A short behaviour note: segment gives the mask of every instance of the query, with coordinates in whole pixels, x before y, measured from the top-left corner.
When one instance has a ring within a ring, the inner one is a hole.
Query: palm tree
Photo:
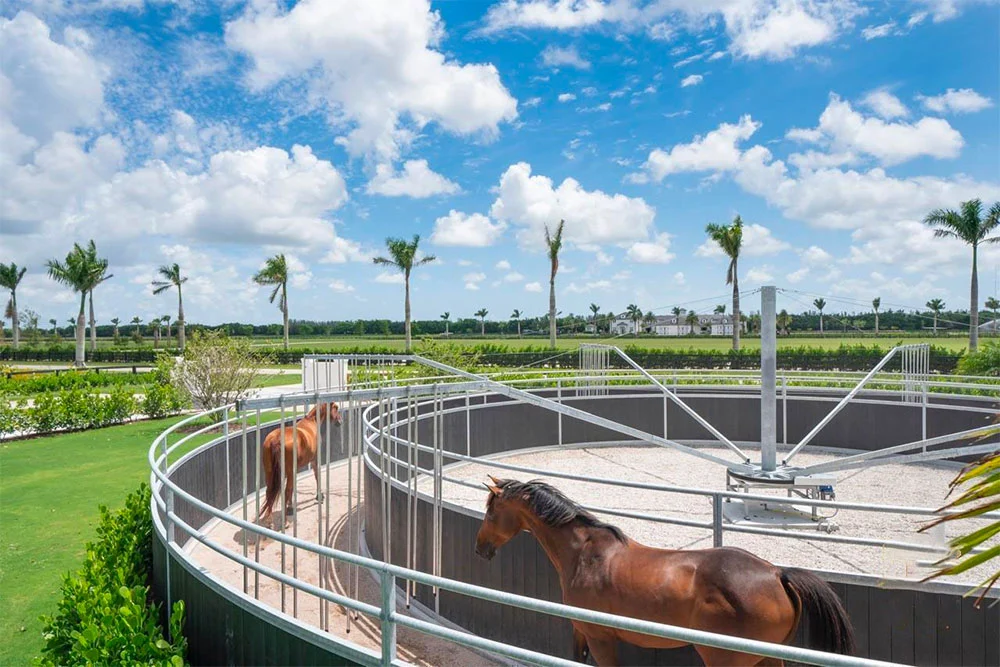
[[[390,257],[374,257],[373,262],[377,265],[386,265],[395,267],[403,273],[405,289],[405,349],[408,354],[411,349],[410,275],[413,268],[435,261],[435,256],[429,255],[417,260],[416,255],[420,239],[419,235],[414,235],[411,242],[397,238],[386,238],[386,244]]]
[[[118,341],[120,336],[119,331],[120,318],[117,317],[110,320],[113,325],[113,339],[116,343]]]
[[[938,318],[945,306],[945,303],[940,298],[936,298],[929,301],[925,304],[933,313],[933,333],[936,337],[937,334]]]
[[[486,308],[482,308],[476,312],[475,316],[481,318],[481,335],[485,337],[485,319],[488,314],[488,310]]]
[[[726,309],[726,305],[724,304],[720,304],[716,306],[715,305],[714,313],[717,314],[724,314]]]
[[[152,329],[153,335],[153,345],[154,349],[158,348],[160,340],[160,336],[162,321],[158,318],[151,318],[150,325]]]
[[[556,228],[555,234],[551,236],[547,225],[545,225],[545,238],[550,264],[549,324],[550,348],[556,349],[556,337],[557,321],[555,289],[555,280],[559,266],[559,253],[561,249],[565,221],[561,219]]]
[[[778,331],[787,335],[789,334],[789,329],[792,319],[786,309],[782,309],[776,318],[776,324]]]
[[[654,324],[655,324],[656,318],[655,314],[651,311],[648,311],[645,315],[643,319],[643,323],[646,328],[651,331]]]
[[[997,313],[1000,308],[1000,301],[995,297],[989,297],[985,302],[985,308],[993,312],[993,332],[995,336],[998,332],[998,326]]]
[[[9,264],[0,264],[0,288],[6,289],[10,291],[9,313],[12,324],[12,332],[13,348],[17,349],[19,342],[19,327],[16,294],[16,290],[26,272],[26,268],[20,268],[13,262]]]
[[[161,321],[166,328],[165,334],[168,344],[171,337],[171,317],[168,315],[163,315],[159,317]]]
[[[706,232],[720,247],[730,260],[727,272],[726,285],[731,284],[733,289],[733,297],[732,314],[734,323],[739,321],[740,309],[738,278],[738,260],[742,244],[742,220],[738,214],[731,225],[727,226],[712,224],[706,225]],[[738,351],[740,346],[740,326],[733,326],[733,349]]]
[[[49,320],[49,322],[53,328],[53,336],[57,335],[58,334],[57,325],[58,323],[56,319],[53,318]]]
[[[978,295],[978,246],[984,244],[1000,243],[1000,235],[989,236],[1000,227],[1000,202],[995,203],[989,210],[986,217],[982,218],[982,202],[978,199],[962,202],[959,213],[953,210],[935,209],[924,219],[925,223],[935,228],[935,236],[959,239],[972,246],[972,265],[970,289],[970,315],[969,352],[975,352],[978,347],[979,300]]]
[[[141,343],[142,339],[141,325],[142,319],[136,315],[131,321],[131,324],[134,326],[132,335],[134,340],[138,343]]]
[[[450,312],[446,312],[441,315],[441,318],[445,323],[446,328],[445,335],[450,335],[449,329],[450,321]]]
[[[101,283],[113,277],[113,274],[107,274],[108,264],[108,260],[97,257],[96,245],[91,239],[86,250],[88,254],[88,260],[100,274],[95,279],[94,285],[88,293],[89,309],[89,320],[91,351],[96,353],[97,345],[96,322],[93,301],[93,289]]]
[[[676,306],[671,309],[672,314],[677,317],[680,317],[681,314],[685,312],[685,309],[678,306]]]
[[[159,267],[158,272],[163,280],[154,280],[152,283],[154,295],[159,295],[172,287],[176,287],[178,296],[178,314],[177,319],[178,343],[179,351],[183,354],[185,346],[185,325],[182,295],[182,284],[187,281],[187,277],[181,276],[181,270],[178,264],[176,263],[170,265],[164,265]]]
[[[590,303],[590,309],[592,313],[592,319],[594,327],[594,335],[597,336],[598,334],[598,318],[600,310],[600,306],[594,303]]]
[[[57,282],[69,287],[80,295],[80,307],[75,328],[76,347],[75,358],[75,365],[81,367],[85,365],[85,311],[88,293],[104,278],[108,264],[103,260],[97,260],[96,251],[90,252],[95,247],[92,240],[86,250],[76,243],[63,262],[56,260],[49,260],[46,264],[49,276]]]
[[[827,305],[825,299],[821,298],[818,298],[814,300],[813,304],[819,312],[820,324],[820,331],[821,337],[824,333],[824,328],[823,311],[826,305]]]
[[[634,327],[634,336],[638,338],[639,330],[639,322],[643,316],[641,309],[635,304],[629,304],[626,309],[626,314],[632,322]]]
[[[699,324],[699,319],[698,314],[692,311],[687,314],[686,321],[690,328],[690,332],[689,333],[693,335],[695,332],[695,326]]]
[[[879,332],[879,309],[881,301],[880,297],[876,297],[872,302],[874,312],[875,320],[875,335],[878,336]]]
[[[278,305],[283,317],[283,346],[286,351],[289,347],[289,326],[287,294],[288,268],[285,255],[283,253],[267,259],[263,268],[253,276],[254,282],[262,286],[275,286],[269,297],[269,302],[273,304],[280,294]]]
[[[521,328],[521,319],[523,316],[522,312],[518,309],[516,309],[511,313],[510,319],[516,321],[518,339],[522,337]]]

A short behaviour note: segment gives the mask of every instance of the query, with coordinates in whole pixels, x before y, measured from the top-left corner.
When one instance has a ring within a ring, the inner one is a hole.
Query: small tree
[[[510,319],[516,322],[517,335],[519,339],[522,337],[521,326],[521,319],[523,316],[522,312],[518,309],[515,309],[512,313]]]
[[[598,319],[600,310],[600,306],[594,303],[590,303],[590,309],[592,313],[592,320],[594,328],[594,335],[597,336],[599,332],[599,328]]]
[[[818,298],[814,300],[813,304],[817,309],[819,313],[820,331],[821,337],[824,333],[824,318],[823,311],[826,305],[827,305],[825,299],[821,298]]]
[[[726,305],[724,304],[720,304],[716,306],[715,305],[714,313],[717,314],[724,314],[726,310]]]
[[[926,305],[933,313],[933,333],[936,337],[938,330],[938,318],[945,306],[945,302],[938,297],[927,302]]]
[[[132,337],[134,342],[139,346],[143,342],[143,338],[141,326],[142,319],[137,316],[130,321],[133,326]]]
[[[0,264],[0,288],[9,290],[10,294],[10,298],[5,315],[11,319],[13,344],[14,349],[17,349],[19,342],[19,321],[17,307],[16,291],[26,272],[26,268],[22,267],[20,268],[14,263],[8,264]],[[2,329],[2,324],[0,324],[0,329]]]
[[[641,308],[635,304],[629,304],[626,309],[626,313],[633,325],[634,329],[634,336],[638,338],[639,332],[639,323],[643,316]]]
[[[872,302],[874,312],[875,324],[875,335],[878,336],[879,332],[879,309],[881,301],[880,297],[876,297]]]
[[[267,361],[266,357],[255,349],[248,339],[232,339],[220,331],[194,332],[185,348],[182,360],[176,365],[171,374],[173,384],[183,396],[188,397],[195,408],[206,410],[221,407],[246,397],[253,387],[261,365]]]
[[[779,332],[788,335],[792,319],[789,313],[784,309],[782,309],[776,318],[776,325]]]
[[[116,317],[110,320],[113,326],[113,340],[116,345],[120,339],[119,324],[120,326],[120,318]],[[50,321],[55,325],[55,320]]]
[[[993,318],[993,331],[994,335],[997,335],[999,326],[997,314],[1000,309],[1000,301],[995,297],[989,297],[985,302],[985,307],[992,312]]]
[[[475,316],[481,318],[481,335],[485,337],[485,319],[488,314],[488,310],[486,308],[482,308],[475,313]]]
[[[559,256],[562,246],[565,221],[560,219],[554,234],[550,234],[548,226],[545,226],[545,239],[547,251],[550,262],[549,326],[550,348],[556,349],[557,321],[555,282],[559,267]]]
[[[450,325],[450,312],[446,312],[441,315],[441,319],[445,322],[445,335],[450,335],[449,327]]]
[[[690,331],[689,331],[692,336],[695,332],[695,328],[699,323],[699,318],[697,314],[693,310],[687,314],[686,318],[686,322],[689,326]]]

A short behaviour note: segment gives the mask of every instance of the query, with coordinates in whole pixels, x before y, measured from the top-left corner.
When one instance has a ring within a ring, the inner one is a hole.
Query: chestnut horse
[[[602,522],[554,488],[539,481],[500,480],[490,476],[486,515],[477,537],[476,553],[487,559],[523,529],[536,537],[558,573],[565,604],[654,622],[775,643],[790,643],[803,616],[809,625],[809,636],[816,649],[850,655],[854,650],[853,630],[838,596],[827,583],[805,570],[780,568],[741,549],[726,547],[698,550],[671,550],[648,547],[627,538],[619,528]],[[616,642],[621,641],[648,648],[676,648],[688,643],[574,621],[574,660],[585,661],[588,650],[598,665],[617,665]],[[780,660],[705,646],[695,646],[705,665],[782,665]]]
[[[342,421],[336,402],[317,405],[293,426],[286,426],[275,429],[266,436],[261,449],[261,464],[265,474],[266,488],[265,501],[260,510],[258,521],[263,517],[270,517],[281,487],[281,451],[284,451],[285,485],[285,506],[289,515],[294,513],[294,491],[296,475],[295,463],[300,467],[312,464],[316,479],[316,499],[321,500],[319,469],[316,458],[320,423],[330,420],[339,427]]]

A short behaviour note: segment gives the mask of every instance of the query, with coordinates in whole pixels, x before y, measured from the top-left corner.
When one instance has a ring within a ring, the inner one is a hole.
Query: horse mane
[[[520,496],[526,501],[529,507],[539,518],[552,527],[559,527],[576,520],[590,527],[608,530],[620,542],[626,542],[627,538],[620,528],[602,521],[570,499],[554,487],[539,480],[524,482],[513,480],[497,480],[497,485],[501,491],[504,500]],[[492,503],[497,496],[492,493],[488,502]]]

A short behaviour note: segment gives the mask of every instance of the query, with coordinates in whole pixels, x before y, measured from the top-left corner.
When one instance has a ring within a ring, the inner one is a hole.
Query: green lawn
[[[119,507],[127,494],[148,478],[147,452],[154,438],[179,417],[88,431],[2,443],[0,447],[0,638],[0,665],[26,665],[42,648],[40,615],[55,613],[62,573],[78,568],[82,562],[85,543],[93,538],[100,503],[115,508]]]
[[[279,375],[271,374],[259,375],[254,382],[254,386],[259,388],[279,386],[296,384],[301,386],[302,382],[302,377],[300,373],[295,373],[287,372]],[[301,369],[300,365],[288,367],[290,368]]]

